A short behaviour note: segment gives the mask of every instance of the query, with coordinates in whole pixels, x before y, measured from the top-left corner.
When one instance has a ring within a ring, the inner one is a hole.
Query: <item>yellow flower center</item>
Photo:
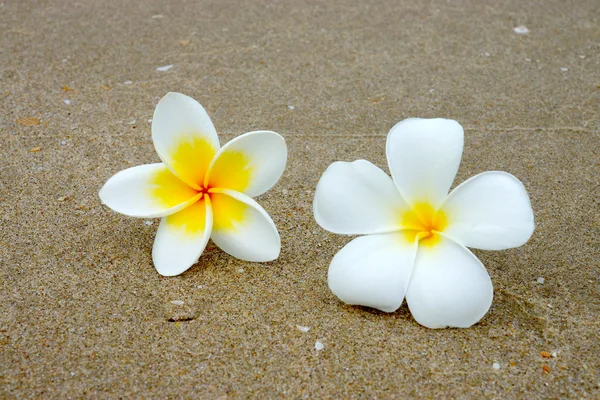
[[[205,211],[205,201],[211,206],[213,215],[213,222],[212,229],[216,231],[232,230],[242,223],[248,212],[248,206],[244,203],[224,194],[212,190],[206,187],[202,187],[197,193],[202,195],[198,201],[183,210],[166,217],[169,225],[182,227],[190,234],[204,230],[206,220]]]
[[[420,245],[426,245],[430,246],[440,242],[440,237],[439,232],[443,232],[448,223],[447,218],[444,212],[440,210],[436,210],[428,203],[416,203],[411,210],[403,212],[401,218],[401,223],[404,228],[403,233],[406,239],[413,243],[416,237]]]
[[[172,207],[197,196],[195,203],[180,211],[167,217],[168,223],[173,226],[184,227],[189,234],[203,230],[205,225],[205,212],[206,204],[211,205],[213,216],[213,229],[217,231],[236,229],[248,215],[250,209],[245,203],[222,193],[223,188],[243,192],[250,185],[255,169],[249,157],[243,151],[227,150],[223,152],[213,166],[209,176],[208,171],[210,163],[217,151],[210,142],[202,138],[189,137],[184,135],[172,151],[172,160],[173,168],[187,183],[183,182],[166,168],[160,170],[152,177],[151,184],[152,195],[158,203],[167,207]]]

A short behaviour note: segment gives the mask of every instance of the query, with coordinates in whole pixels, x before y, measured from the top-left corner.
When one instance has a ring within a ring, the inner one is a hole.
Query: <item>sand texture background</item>
[[[600,4],[597,0],[501,1],[231,1],[3,0],[0,9],[0,398],[405,398],[600,398],[599,290],[600,228],[600,146],[598,107],[600,76]],[[538,227],[532,239],[522,248],[499,252],[475,251],[492,276],[496,294],[490,311],[480,323],[469,329],[428,330],[415,322],[406,306],[391,314],[341,304],[327,288],[327,268],[332,257],[350,238],[324,232],[312,219],[312,200],[319,175],[335,160],[367,159],[388,171],[384,151],[387,132],[397,122],[408,117],[444,117],[458,120],[465,128],[465,152],[455,184],[486,170],[506,170],[521,179],[530,193]],[[258,199],[279,227],[283,246],[279,260],[263,264],[240,262],[210,244],[200,261],[183,275],[169,279],[159,276],[152,265],[151,250],[158,223],[122,216],[101,205],[97,193],[108,177],[127,167],[159,161],[151,141],[149,120],[159,99],[170,90],[193,96],[205,106],[224,142],[254,129],[273,129],[286,138],[289,150],[288,167],[278,185]],[[529,34],[516,34],[513,28],[526,25]],[[323,342],[324,350],[315,351],[316,340]],[[542,350],[556,355],[544,359]],[[312,328],[302,333],[296,325]]]

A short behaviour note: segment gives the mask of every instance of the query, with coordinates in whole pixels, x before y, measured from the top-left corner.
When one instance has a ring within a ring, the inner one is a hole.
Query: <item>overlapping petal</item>
[[[450,223],[444,233],[459,241],[465,246],[488,250],[499,250],[521,246],[530,238],[534,230],[534,217],[527,191],[519,180],[510,174],[504,172],[490,171],[478,175],[464,182],[452,191],[442,206],[442,209],[448,217]]]
[[[465,328],[478,322],[487,312],[492,303],[493,289],[491,280],[482,263],[465,247],[441,234],[441,241],[434,246],[420,246],[418,250],[415,265],[406,295],[407,303],[413,316],[418,323],[430,328],[458,327]]]
[[[403,238],[401,233],[388,233],[363,236],[354,239],[338,252],[330,264],[328,276],[328,284],[333,293],[341,300],[349,304],[367,306],[387,312],[392,312],[399,308],[403,301],[410,278],[417,250],[417,243],[407,243]]]
[[[254,197],[264,193],[277,183],[285,168],[287,157],[287,148],[284,139],[277,133],[270,131],[256,131],[247,133],[233,139],[220,149],[211,164],[204,183],[205,187],[218,188],[225,188],[244,193],[250,197]]]
[[[281,249],[280,237],[276,227],[272,220],[265,210],[250,197],[242,193],[227,189],[213,189],[211,193],[212,208],[214,217],[213,230],[211,237],[214,243],[224,251],[237,258],[248,261],[260,262],[271,261],[278,257]]]
[[[200,196],[197,192],[172,174],[164,164],[158,163],[133,167],[119,172],[110,178],[101,189],[99,193],[102,202],[115,211],[130,216],[147,218],[162,217],[178,211],[195,202]]]
[[[219,148],[219,143],[217,133],[206,111],[196,100],[179,93],[168,93],[159,102],[154,113],[152,123],[152,138],[157,152],[162,161],[182,180],[197,189],[201,188],[210,163]]]
[[[427,203],[436,208],[440,205],[448,193],[458,169],[462,154],[464,137],[463,128],[456,121],[445,119],[421,119],[413,118],[402,121],[394,126],[388,134],[386,149],[388,163],[393,179],[401,193],[410,204]]]
[[[408,207],[389,176],[379,168],[365,160],[358,160],[353,162],[336,162],[330,165],[323,174],[317,186],[313,206],[314,215],[318,224],[328,231],[340,234],[362,234],[379,233],[395,231],[401,229],[401,217]]]
[[[213,222],[213,217],[209,197],[205,197],[183,210],[162,219],[154,243],[152,256],[155,267],[160,274],[166,276],[175,276],[184,272],[197,262],[205,248],[211,233]]]

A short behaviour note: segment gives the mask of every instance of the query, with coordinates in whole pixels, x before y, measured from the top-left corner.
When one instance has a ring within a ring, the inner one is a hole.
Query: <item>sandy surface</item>
[[[524,2],[518,1],[372,1],[57,1],[1,0],[0,17],[0,398],[318,398],[600,398],[599,284],[600,234],[600,145],[598,107],[600,76],[600,4],[597,0]],[[365,158],[386,169],[384,138],[393,124],[409,116],[456,118],[465,128],[465,153],[456,183],[485,170],[505,170],[519,177],[529,190],[538,225],[532,240],[521,248],[502,252],[475,251],[488,269],[496,289],[491,311],[479,324],[468,330],[429,330],[416,324],[405,305],[398,312],[387,314],[341,304],[326,287],[328,261],[350,238],[325,233],[312,219],[311,205],[317,178],[332,161]],[[159,160],[152,147],[149,119],[158,100],[169,91],[179,91],[198,99],[207,109],[224,141],[257,128],[277,130],[289,145],[289,165],[279,184],[259,200],[279,227],[284,248],[277,261],[260,265],[238,261],[211,245],[198,264],[177,278],[161,278],[152,267],[151,250],[157,225],[116,214],[100,204],[97,192],[108,178],[123,168]],[[17,118],[38,117],[40,125],[23,126]],[[517,35],[512,28],[525,24],[530,33]],[[315,341],[324,343],[324,350],[315,351]],[[155,68],[173,64],[165,73]],[[542,350],[556,355],[542,358]],[[303,333],[296,325],[311,327]]]

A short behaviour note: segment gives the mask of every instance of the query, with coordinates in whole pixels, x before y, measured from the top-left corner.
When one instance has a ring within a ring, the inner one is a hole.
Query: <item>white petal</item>
[[[210,237],[212,225],[212,213],[209,201],[205,201],[206,197],[183,210],[162,219],[158,229],[153,248],[153,261],[156,269],[161,275],[168,276],[179,275],[196,263],[204,250]]]
[[[328,231],[340,234],[365,234],[389,232],[399,230],[403,212],[408,208],[390,177],[378,167],[365,160],[359,160],[352,162],[336,162],[330,165],[323,174],[317,186],[313,206],[314,215],[318,224]]]
[[[285,168],[287,157],[287,148],[284,140],[279,134],[269,131],[256,131],[244,134],[230,141],[220,149],[210,166],[205,183],[206,187],[229,189],[244,193],[251,197],[257,196],[265,192],[275,185],[281,176]]]
[[[102,202],[115,211],[129,216],[147,218],[160,217],[174,213],[186,207],[196,201],[200,196],[196,191],[180,180],[169,171],[163,163],[158,163],[138,166],[121,171],[110,178],[101,189],[99,193]]]
[[[248,261],[261,262],[272,261],[279,256],[281,246],[279,234],[275,225],[270,217],[263,208],[250,197],[242,193],[225,189],[211,190],[211,199],[214,218],[213,231],[211,237],[214,243],[224,251],[237,258]]]
[[[219,143],[217,133],[206,111],[196,100],[179,93],[169,93],[161,99],[156,108],[152,120],[152,137],[156,151],[161,159],[179,178],[198,190],[202,184],[211,161],[219,148]]]
[[[480,174],[469,179],[454,189],[443,204],[442,208],[448,219],[448,226],[443,233],[450,236],[466,246],[476,248],[488,250],[499,250],[521,246],[530,238],[534,230],[534,217],[527,191],[519,180],[509,173],[492,171]]]
[[[399,308],[403,301],[413,267],[417,246],[416,242],[410,244],[403,238],[401,233],[388,233],[371,235],[355,238],[339,251],[333,259],[329,268],[328,279],[328,286],[336,296],[345,303],[370,307],[387,312],[392,312]]]
[[[422,203],[427,203],[437,208],[446,196],[453,181],[459,166],[462,154],[464,137],[463,129],[459,123],[453,120],[443,119],[421,119],[413,118],[402,121],[394,126],[389,133],[387,138],[386,151],[389,167],[393,178],[400,191],[411,204]]]
[[[493,293],[493,288],[491,280],[482,263],[465,247],[440,234],[440,242],[430,246],[419,246],[413,273],[406,295],[407,303],[414,318],[420,324],[430,328],[458,327],[465,328],[477,323],[487,312],[492,303]]]

